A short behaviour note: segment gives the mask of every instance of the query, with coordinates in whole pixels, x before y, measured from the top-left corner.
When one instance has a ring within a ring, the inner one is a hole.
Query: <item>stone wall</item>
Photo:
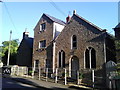
[[[88,47],[91,47],[95,49],[96,53],[96,64],[97,68],[101,68],[104,63],[105,63],[104,58],[104,32],[101,31],[91,25],[90,25],[77,16],[75,15],[74,14],[71,20],[66,26],[57,38],[56,41],[56,47],[55,51],[56,49],[55,60],[55,65],[57,68],[58,60],[58,54],[60,50],[63,50],[65,53],[65,59],[66,69],[68,66],[70,70],[70,65],[69,67],[71,60],[72,56],[77,56],[79,59],[79,65],[80,65],[79,69],[83,69],[85,65],[84,63],[86,62],[84,62],[85,56],[84,57],[85,53],[85,52]],[[74,35],[78,36],[77,37],[77,49],[72,50],[71,47],[71,37]]]
[[[50,19],[43,15],[37,24],[34,30],[34,37],[33,52],[33,63],[35,59],[36,60],[39,60],[40,61],[40,65],[41,67],[45,67],[45,63],[48,62],[45,60],[51,60],[52,59],[51,55],[52,57],[52,48],[51,43],[53,39],[53,23]],[[46,40],[46,48],[42,49],[37,48],[39,47],[39,42],[43,40]],[[46,29],[44,31],[40,32],[40,24],[43,24],[41,23],[46,23]],[[49,55],[48,53],[49,51]]]

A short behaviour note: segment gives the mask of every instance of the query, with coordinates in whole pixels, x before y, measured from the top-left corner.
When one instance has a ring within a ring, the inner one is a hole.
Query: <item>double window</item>
[[[46,40],[42,40],[44,41],[40,41],[39,44],[39,48],[45,48],[46,46]]]
[[[44,23],[43,22],[40,26],[40,31],[44,31],[46,28],[46,24]]]
[[[85,54],[85,68],[91,69],[92,68],[96,68],[96,52],[94,48],[90,47],[86,49]]]
[[[58,64],[59,69],[60,68],[64,68],[65,66],[65,53],[62,49],[59,53],[58,61],[59,59]]]

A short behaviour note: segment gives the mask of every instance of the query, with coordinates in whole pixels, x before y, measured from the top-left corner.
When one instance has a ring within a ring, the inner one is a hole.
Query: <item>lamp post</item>
[[[8,52],[7,65],[8,66],[9,66],[10,54],[10,50],[11,46],[10,48],[11,43],[11,39],[12,31],[10,31],[10,36],[9,41]]]

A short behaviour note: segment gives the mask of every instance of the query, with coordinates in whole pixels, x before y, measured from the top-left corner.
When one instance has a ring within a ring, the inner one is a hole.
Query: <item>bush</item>
[[[79,79],[83,79],[83,73],[79,73]]]

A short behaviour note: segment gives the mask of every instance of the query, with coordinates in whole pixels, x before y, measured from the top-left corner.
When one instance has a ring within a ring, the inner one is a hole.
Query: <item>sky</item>
[[[119,0],[118,7],[118,22],[120,22],[120,2]]]
[[[111,28],[114,28],[118,23],[118,2],[49,2],[53,0],[48,0],[48,2],[8,2],[0,3],[0,16],[1,14],[0,21],[0,46],[3,41],[7,41],[9,40],[10,30],[12,30],[12,40],[15,39],[19,39],[19,41],[21,41],[24,30],[25,32],[26,27],[30,37],[34,37],[34,29],[36,25],[43,13],[45,13],[55,17],[64,21],[65,21],[67,16],[69,15],[72,16],[73,14],[73,10],[76,10],[77,14],[82,17],[91,22],[97,26],[103,29],[107,29],[108,30],[107,32],[114,35],[114,30]]]

